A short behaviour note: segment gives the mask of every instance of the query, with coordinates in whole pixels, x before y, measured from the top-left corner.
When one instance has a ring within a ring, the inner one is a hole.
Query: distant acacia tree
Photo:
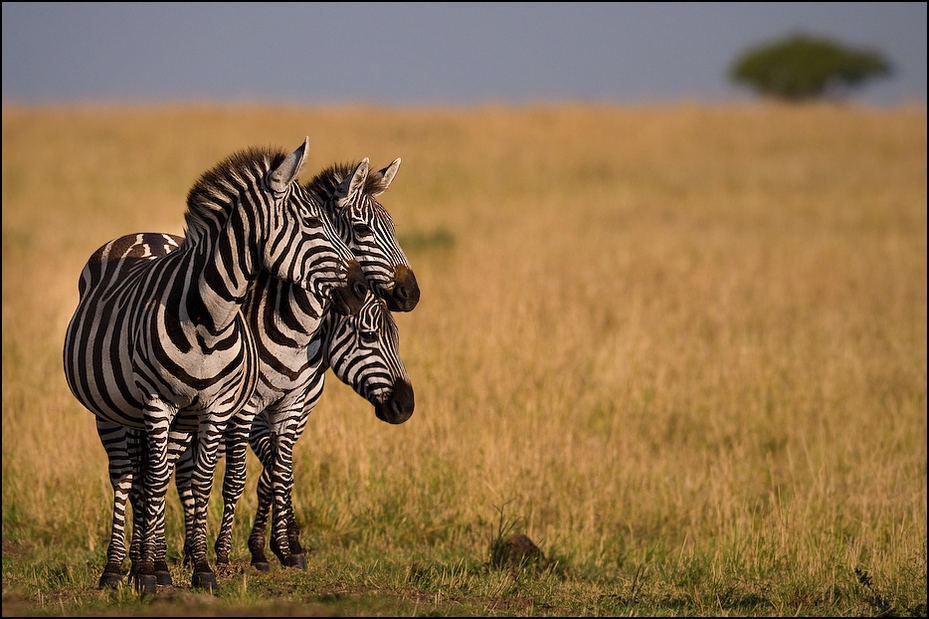
[[[892,69],[890,63],[878,52],[867,49],[851,49],[827,39],[801,35],[794,35],[785,39],[760,45],[750,49],[737,59],[730,69],[729,76],[732,81],[747,85],[761,94],[789,100],[798,100],[818,98],[833,94],[840,94],[849,88],[857,87],[870,78],[889,75]]]

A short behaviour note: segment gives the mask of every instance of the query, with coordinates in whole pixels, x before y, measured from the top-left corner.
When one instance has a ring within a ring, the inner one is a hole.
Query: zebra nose
[[[352,290],[355,297],[360,299],[364,299],[368,291],[366,281],[355,281],[352,286]]]
[[[412,270],[405,265],[402,264],[395,267],[394,276],[394,288],[392,294],[386,299],[388,303],[388,308],[392,311],[408,312],[413,310],[418,303],[420,296],[420,290],[415,276]]]
[[[353,260],[349,262],[346,277],[346,282],[342,285],[333,288],[330,293],[331,309],[340,315],[354,315],[358,313],[363,305],[368,291],[367,283],[362,270],[357,261]]]
[[[365,276],[361,266],[356,260],[352,260],[349,264],[347,276],[348,288],[350,291],[351,300],[346,300],[352,309],[352,314],[356,313],[362,306],[369,290]]]
[[[413,389],[409,383],[403,380],[398,380],[395,384],[387,401],[376,406],[375,410],[377,417],[383,421],[393,424],[399,424],[403,423],[409,419],[413,413],[415,406]]]

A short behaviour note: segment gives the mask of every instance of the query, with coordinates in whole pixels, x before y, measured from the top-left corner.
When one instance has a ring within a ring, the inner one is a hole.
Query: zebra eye
[[[353,225],[353,230],[356,235],[362,237],[371,235],[373,231],[370,226],[365,223],[357,223]]]
[[[307,227],[316,228],[321,227],[323,224],[322,220],[320,217],[313,215],[306,215],[302,218],[304,223]]]
[[[360,335],[363,342],[368,343],[373,343],[377,341],[377,331],[362,331]]]

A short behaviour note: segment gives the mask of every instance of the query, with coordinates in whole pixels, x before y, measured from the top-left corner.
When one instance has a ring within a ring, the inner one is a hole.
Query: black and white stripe
[[[197,447],[192,481],[195,506],[190,549],[194,567],[193,586],[216,587],[215,577],[206,559],[206,513],[218,445],[228,422],[254,394],[259,369],[256,343],[239,309],[257,276],[266,271],[328,300],[335,311],[352,312],[360,308],[367,287],[358,265],[311,194],[294,181],[306,158],[307,142],[290,154],[255,148],[235,154],[201,176],[188,195],[186,236],[178,248],[157,256],[142,235],[131,235],[109,242],[92,255],[82,273],[79,285],[80,298],[65,337],[64,370],[72,394],[101,421],[144,431],[145,475],[142,485],[144,513],[133,515],[141,526],[140,559],[135,581],[137,589],[154,590],[158,540],[164,538],[164,500],[169,479],[168,432],[172,427],[197,434]]]

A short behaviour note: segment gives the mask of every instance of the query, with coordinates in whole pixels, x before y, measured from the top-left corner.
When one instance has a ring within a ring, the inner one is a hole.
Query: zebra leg
[[[284,567],[299,567],[299,561],[293,557],[288,532],[289,525],[291,518],[291,499],[293,483],[293,472],[292,459],[294,436],[292,432],[285,431],[277,435],[274,463],[272,471],[273,501],[273,506],[271,548]]]
[[[205,417],[201,422],[197,439],[198,443],[192,481],[195,503],[193,529],[190,542],[191,558],[193,565],[192,587],[203,588],[215,592],[219,589],[215,574],[207,560],[206,531],[208,502],[210,497],[220,441],[225,427],[225,421],[219,421]]]
[[[133,511],[133,525],[132,538],[130,546],[130,556],[132,563],[130,575],[134,577],[138,572],[141,560],[141,539],[145,521],[144,490],[142,483],[149,467],[147,451],[143,445],[145,439],[141,432],[130,428],[131,442],[131,450],[133,465],[136,475],[132,486],[130,498]],[[158,532],[155,542],[156,554],[154,565],[156,584],[160,586],[170,586],[174,584],[165,559],[167,548],[164,531]]]
[[[300,528],[294,513],[292,496],[293,486],[293,480],[291,480],[291,491],[287,493],[286,497],[287,503],[288,523],[287,528],[289,545],[295,566],[303,570],[306,570],[306,562],[305,553],[299,540]],[[308,402],[297,417],[297,422],[292,431],[293,435],[293,445],[300,438],[305,429],[310,412],[316,404]],[[290,470],[292,475],[293,467],[291,462]]]
[[[298,524],[294,515],[292,505],[288,509],[289,516],[287,528],[288,539],[294,566],[306,571],[306,560],[304,551],[299,541],[300,529]]]
[[[193,472],[196,455],[196,441],[189,441],[186,447],[178,458],[175,469],[175,482],[184,516],[185,531],[183,553],[183,565],[188,567],[192,565],[191,550],[191,540],[193,532],[193,527],[195,508],[195,503],[193,487]]]
[[[214,547],[217,564],[228,564],[234,520],[236,506],[244,490],[247,475],[246,468],[246,453],[253,415],[241,414],[231,420],[225,435],[226,459],[226,467],[222,492],[224,508],[220,529]]]
[[[133,525],[132,540],[130,546],[130,556],[132,563],[130,571],[130,576],[134,577],[138,572],[141,555],[141,532],[144,526],[144,509],[142,480],[148,467],[147,455],[142,453],[140,432],[133,429],[127,429],[132,439],[130,439],[133,467],[137,474],[132,485],[130,500],[133,507]],[[163,530],[157,534],[154,567],[157,586],[173,586],[173,579],[168,568],[166,560],[167,546],[165,534]],[[169,452],[169,471],[171,466]]]
[[[272,491],[271,472],[273,465],[273,447],[271,443],[267,413],[262,413],[255,417],[252,426],[249,443],[262,465],[262,471],[259,477],[257,485],[258,506],[249,539],[248,545],[251,556],[251,565],[259,571],[267,571],[271,568],[264,551],[265,545],[265,533],[268,522],[272,500]]]
[[[264,536],[273,500],[273,471],[275,466],[276,438],[272,438],[267,414],[260,414],[255,419],[252,425],[250,440],[251,448],[264,466],[258,481],[258,507],[249,542],[249,548],[252,555],[252,565],[263,572],[270,568],[264,553],[265,536]],[[305,554],[299,541],[299,527],[294,516],[292,506],[288,495],[287,522],[287,537],[292,559],[292,565],[306,570]],[[302,414],[297,425],[295,440],[301,435],[306,423],[306,414]],[[274,548],[279,550],[279,545],[273,543]]]
[[[166,559],[167,549],[166,537],[163,531],[156,534],[155,545],[155,549],[154,572],[157,586],[173,586],[173,579],[168,568]],[[131,550],[131,556],[134,555],[133,562],[133,567],[130,573],[134,575],[138,572],[137,563],[140,559],[140,549],[141,545],[139,532],[142,528],[143,520],[137,520],[133,530]],[[141,500],[141,488],[137,493],[139,498],[134,501],[134,505],[139,505],[139,509],[134,509],[134,513],[144,514],[144,510]]]
[[[155,561],[158,550],[158,538],[164,535],[165,499],[170,477],[167,448],[170,421],[175,411],[168,411],[166,406],[156,397],[149,397],[143,409],[143,416],[145,420],[148,457],[148,469],[145,476],[144,499],[144,526],[142,530],[139,568],[134,577],[134,588],[141,593],[155,593],[157,589],[157,578],[155,572]]]
[[[167,543],[165,531],[163,526],[158,534],[156,542],[155,575],[158,586],[173,586],[173,579],[167,564]],[[170,431],[168,442],[168,470],[173,470],[181,454],[190,442],[191,434],[184,432]]]
[[[156,556],[154,566],[157,586],[173,586],[173,579],[168,568],[166,559],[167,549],[167,545],[166,536],[163,530],[156,539]]]
[[[126,506],[133,482],[133,468],[129,453],[127,429],[119,425],[97,419],[97,431],[108,457],[109,476],[114,494],[111,535],[107,553],[107,563],[98,583],[98,588],[117,587],[121,582],[121,568],[126,555],[125,538]]]
[[[258,481],[258,505],[248,544],[251,555],[251,565],[260,571],[267,571],[271,568],[264,551],[266,539],[265,535],[270,515],[272,500],[272,489],[269,469],[264,469]]]
[[[145,477],[148,473],[148,449],[144,432],[127,427],[127,433],[129,440],[129,451],[135,473],[129,500],[132,505],[132,539],[129,546],[129,558],[132,563],[128,573],[134,580],[142,561],[142,533],[145,529]],[[156,567],[155,581],[159,584],[158,572]]]
[[[145,526],[145,492],[143,483],[148,471],[147,450],[143,445],[145,440],[144,433],[134,430],[126,429],[129,443],[130,456],[135,474],[131,487],[130,502],[132,507],[133,525],[129,553],[131,564],[129,575],[133,579],[138,572],[141,561],[141,546],[142,532]]]

